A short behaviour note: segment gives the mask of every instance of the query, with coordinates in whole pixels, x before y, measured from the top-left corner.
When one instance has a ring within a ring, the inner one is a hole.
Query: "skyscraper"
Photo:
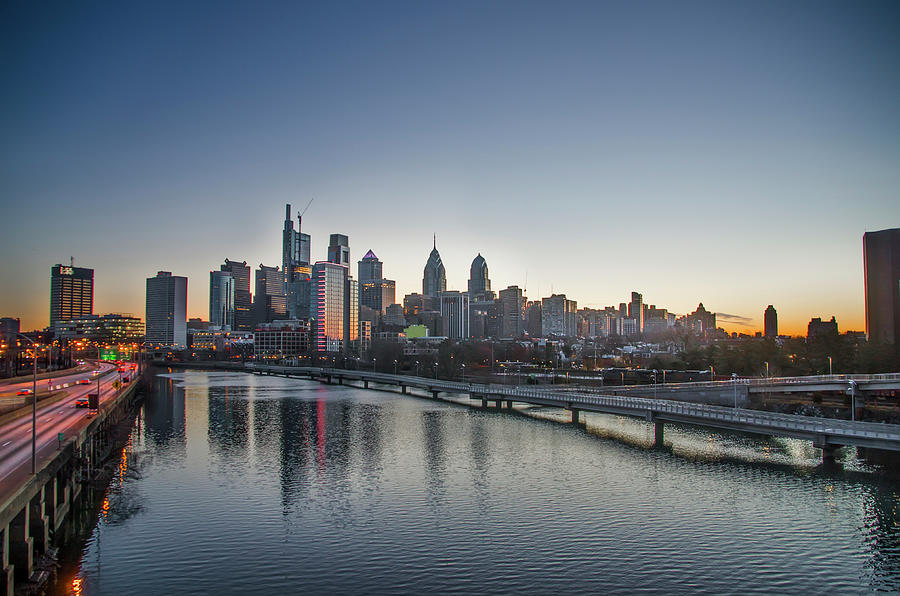
[[[234,327],[235,307],[235,281],[231,273],[226,271],[210,271],[209,305],[209,324],[221,327],[226,327],[230,329]]]
[[[350,259],[349,240],[347,236],[342,234],[331,234],[330,237],[328,251],[328,262],[335,263],[349,268],[350,264]]]
[[[644,320],[643,298],[641,294],[633,291],[631,294],[631,301],[628,305],[628,317],[634,320],[634,336],[643,332],[643,318]]]
[[[232,328],[236,330],[248,331],[252,329],[250,279],[250,268],[245,260],[242,262],[232,261],[226,258],[224,263],[220,268],[221,271],[230,273],[234,279],[234,319]]]
[[[360,284],[384,278],[383,277],[383,264],[370,249],[358,263],[358,280]]]
[[[764,336],[768,338],[773,338],[777,337],[778,333],[777,312],[773,305],[769,304],[764,313]]]
[[[312,300],[311,309],[315,319],[315,326],[313,330],[313,349],[318,352],[342,352],[345,348],[347,336],[345,322],[349,325],[345,318],[345,299],[351,298],[348,294],[347,273],[347,268],[338,264],[326,261],[319,261],[312,268]]]
[[[900,228],[864,233],[864,265],[866,330],[869,341],[880,344],[893,344],[900,355]]]
[[[51,270],[50,315],[50,328],[58,320],[67,320],[92,314],[94,270],[89,268],[85,268],[56,264]]]
[[[282,243],[283,258],[282,263],[282,269],[284,280],[284,294],[288,294],[288,284],[294,280],[298,267],[309,267],[310,261],[310,236],[301,232],[302,216],[298,214],[298,224],[295,232],[290,214],[291,204],[286,204]]]
[[[379,279],[360,282],[360,305],[368,307],[384,314],[386,308],[392,304],[396,303],[396,284],[395,280]]]
[[[467,339],[469,336],[469,297],[467,293],[462,293],[458,291],[445,291],[440,293],[440,298],[442,325],[444,334],[451,339]]]
[[[577,305],[576,301],[568,300],[564,294],[560,295],[555,294],[547,298],[542,299],[541,313],[542,321],[542,336],[547,337],[553,336],[562,337],[573,337],[577,334],[576,321]]]
[[[173,276],[171,272],[159,271],[156,276],[146,280],[146,332],[145,339],[147,343],[175,347],[185,347],[187,342],[186,327],[187,277]]]
[[[521,289],[517,286],[511,286],[499,292],[500,312],[500,329],[499,334],[501,338],[517,338],[523,335],[524,331],[525,298]]]
[[[253,304],[253,317],[254,327],[262,323],[272,322],[274,320],[285,319],[287,315],[287,302],[283,290],[283,276],[278,267],[272,267],[261,264],[255,274],[255,288]]]
[[[436,248],[436,238],[435,236],[434,245],[424,269],[423,282],[423,295],[438,298],[441,292],[446,291],[446,278],[445,269],[439,253]]]
[[[473,261],[470,268],[470,277],[468,283],[468,290],[471,300],[476,301],[480,301],[484,299],[493,299],[494,295],[491,289],[491,285],[488,273],[488,267],[484,258],[479,253]]]

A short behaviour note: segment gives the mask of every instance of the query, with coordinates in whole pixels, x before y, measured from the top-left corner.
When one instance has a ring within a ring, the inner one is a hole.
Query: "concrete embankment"
[[[114,432],[122,421],[133,414],[135,403],[141,398],[143,379],[130,384],[118,392],[114,398],[103,402],[95,415],[62,443],[57,450],[46,453],[47,447],[39,450],[36,474],[11,475],[6,479],[15,486],[4,486],[0,503],[0,596],[13,594],[16,589],[30,586],[37,589],[49,579],[48,571],[36,571],[36,563],[40,558],[53,553],[62,538],[61,530],[65,521],[72,515],[84,483],[90,481],[112,449]]]

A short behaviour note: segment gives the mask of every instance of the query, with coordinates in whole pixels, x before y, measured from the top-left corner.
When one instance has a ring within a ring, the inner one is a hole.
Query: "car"
[[[22,389],[18,391],[17,391],[16,395],[19,396],[24,396],[33,394],[31,389]]]
[[[89,406],[89,401],[87,397],[80,397],[75,400],[74,405],[77,408],[88,408]]]
[[[82,385],[87,385],[91,384],[91,381],[88,379],[80,379],[77,383],[77,384]]]

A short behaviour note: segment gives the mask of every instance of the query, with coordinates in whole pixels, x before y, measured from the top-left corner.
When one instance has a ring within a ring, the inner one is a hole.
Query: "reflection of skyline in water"
[[[856,591],[863,587],[897,590],[900,567],[896,486],[859,473],[827,473],[804,466],[806,454],[798,452],[796,470],[790,467],[791,450],[779,450],[779,465],[740,462],[742,452],[773,448],[766,440],[674,430],[675,452],[701,452],[696,460],[595,436],[604,432],[645,432],[610,416],[591,431],[517,415],[478,411],[434,401],[318,383],[230,374],[190,372],[157,378],[157,392],[145,403],[144,428],[150,440],[136,443],[137,456],[153,463],[181,452],[182,467],[146,466],[140,478],[124,480],[140,490],[144,510],[119,525],[128,532],[115,539],[120,528],[104,528],[103,573],[125,583],[153,576],[161,589],[205,593],[211,576],[228,585],[226,592],[273,593],[301,585],[309,591],[447,591],[461,588],[498,593],[529,590],[627,591],[642,587],[671,592],[687,591],[683,578],[690,577],[692,590],[726,592],[752,585],[757,591]],[[730,456],[711,460],[701,451],[707,441]],[[178,520],[180,540],[171,541],[172,520]],[[86,568],[87,588],[96,588],[96,580]],[[140,555],[146,550],[156,553],[152,562]]]

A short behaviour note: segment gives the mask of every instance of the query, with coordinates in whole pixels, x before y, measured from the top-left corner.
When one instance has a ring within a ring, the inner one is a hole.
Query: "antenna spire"
[[[433,247],[436,251],[436,234],[434,234],[433,241]]]

